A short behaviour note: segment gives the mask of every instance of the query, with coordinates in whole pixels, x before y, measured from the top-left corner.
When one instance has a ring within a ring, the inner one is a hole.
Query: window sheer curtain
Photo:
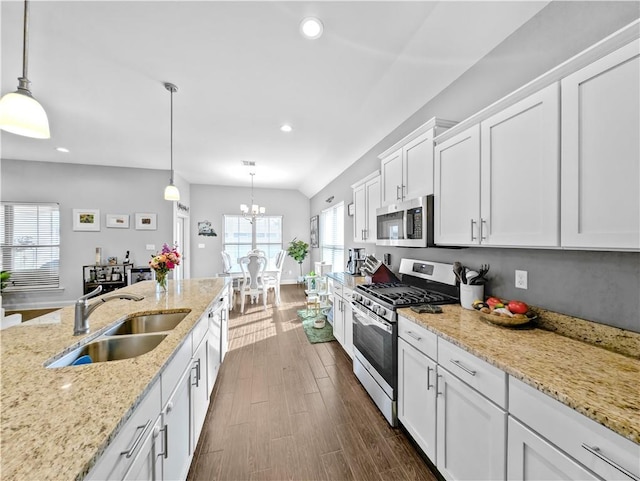
[[[320,219],[320,238],[321,260],[326,263],[332,265],[332,271],[337,272],[343,272],[345,267],[344,246],[344,203],[342,202],[322,211]]]

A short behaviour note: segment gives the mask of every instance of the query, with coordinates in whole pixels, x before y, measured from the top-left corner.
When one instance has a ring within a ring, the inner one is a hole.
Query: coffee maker
[[[352,275],[361,275],[360,269],[363,267],[366,256],[365,248],[349,248],[348,253],[347,272]]]

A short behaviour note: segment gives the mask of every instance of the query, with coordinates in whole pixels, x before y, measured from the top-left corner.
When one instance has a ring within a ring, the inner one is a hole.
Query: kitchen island
[[[168,282],[168,292],[156,292],[155,281],[145,281],[126,287],[121,291],[145,297],[142,301],[113,300],[101,305],[89,317],[90,333],[83,336],[74,337],[74,307],[70,306],[50,315],[42,322],[33,322],[3,330],[1,340],[2,383],[1,402],[1,475],[3,480],[50,479],[83,480],[159,376],[211,303],[227,290],[226,279],[211,278]],[[46,368],[46,364],[63,352],[98,336],[117,321],[130,314],[158,311],[167,312],[190,309],[190,313],[150,352],[131,359],[59,368]]]

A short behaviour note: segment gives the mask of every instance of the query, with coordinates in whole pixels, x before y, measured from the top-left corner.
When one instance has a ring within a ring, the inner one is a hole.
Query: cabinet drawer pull
[[[470,369],[465,366],[457,360],[450,359],[450,362],[461,369],[473,376],[477,375],[476,374],[476,371]]]
[[[408,335],[418,341],[421,341],[422,337],[419,336],[411,331],[406,331],[407,335]]]
[[[584,442],[581,447],[585,449],[590,453],[594,455],[600,459],[616,469],[631,479],[635,481],[640,481],[640,478],[636,476],[615,462],[611,460],[605,456],[600,452],[600,448],[596,446],[593,447],[589,446]]]
[[[475,241],[476,240],[476,236],[474,234],[474,227],[476,223],[477,222],[473,219],[471,219],[471,241]]]
[[[430,373],[432,369],[430,366],[427,366],[427,390],[428,390],[433,387],[430,383]]]
[[[148,428],[151,422],[150,418],[144,426],[139,426],[135,429],[140,431],[138,435],[134,441],[132,446],[127,450],[120,453],[121,455],[125,455],[126,458],[130,458],[133,454],[137,448]]]

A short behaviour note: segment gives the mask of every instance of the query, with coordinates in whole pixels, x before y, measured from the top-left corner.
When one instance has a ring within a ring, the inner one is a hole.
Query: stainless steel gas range
[[[459,303],[458,291],[452,265],[411,259],[402,259],[400,267],[401,280],[397,282],[387,282],[364,284],[355,287],[352,297],[352,310],[354,357],[354,372],[382,413],[392,426],[397,426],[396,404],[397,396],[397,308],[428,304],[435,305]],[[389,278],[389,274],[396,279],[390,271],[384,277]],[[383,264],[380,268],[387,269]]]

